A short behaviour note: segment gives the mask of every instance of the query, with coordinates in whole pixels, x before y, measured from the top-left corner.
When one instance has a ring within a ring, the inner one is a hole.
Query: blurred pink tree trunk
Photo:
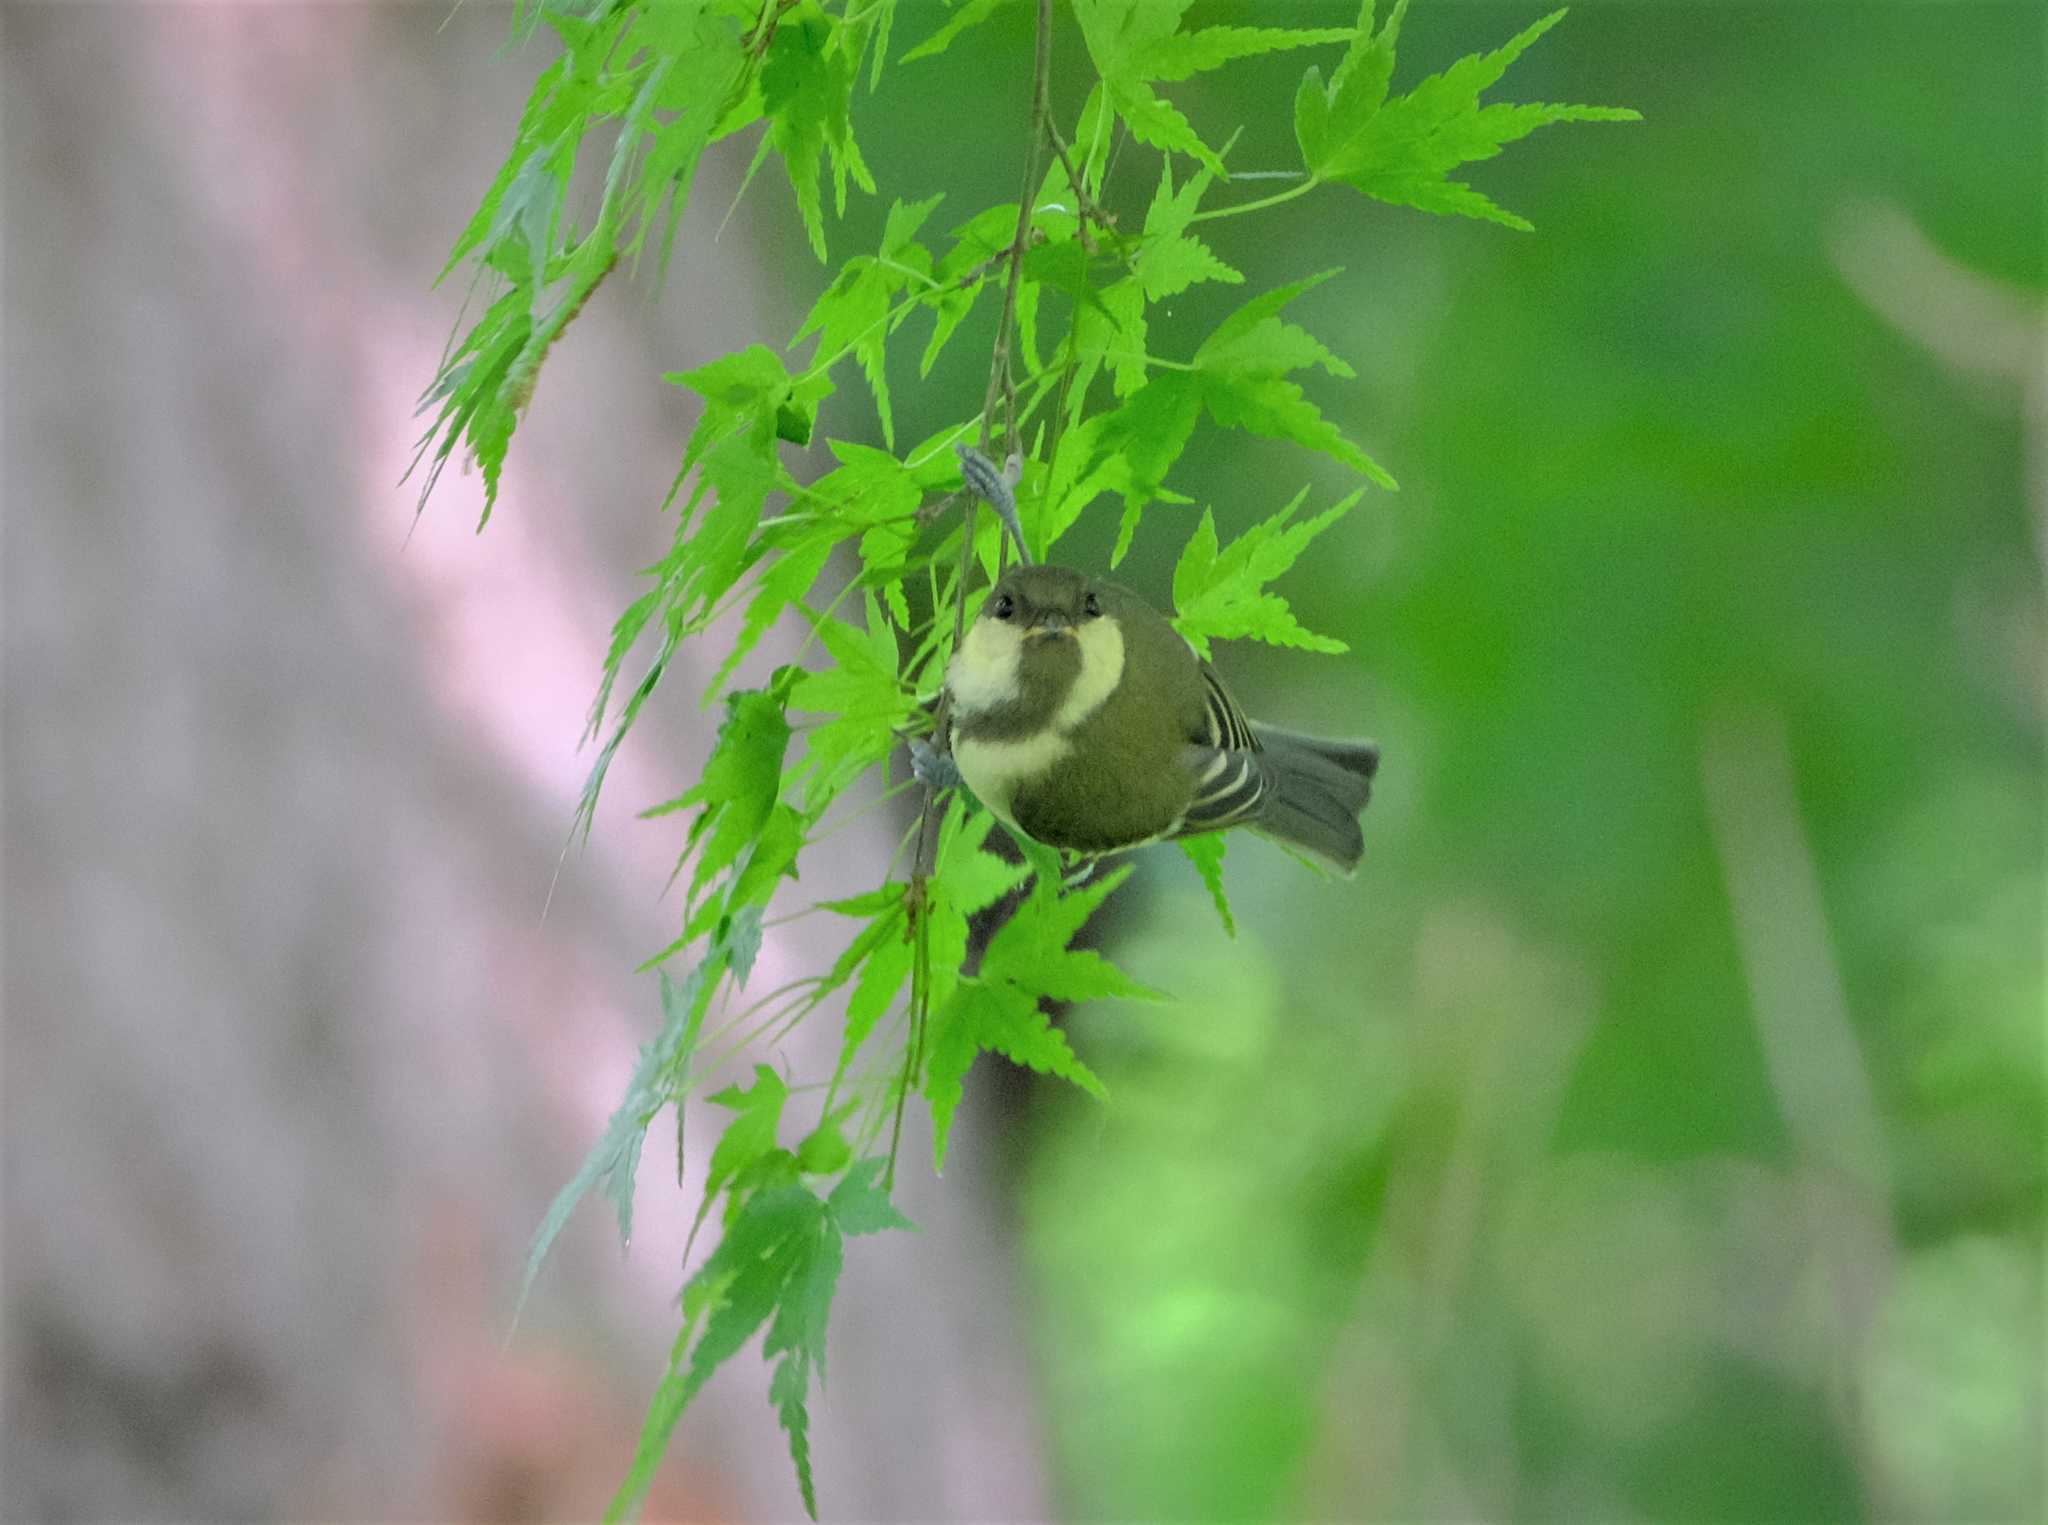
[[[711,248],[693,217],[659,303],[619,280],[551,358],[492,528],[474,537],[475,487],[451,477],[408,545],[410,491],[394,487],[455,298],[426,285],[494,166],[546,43],[506,55],[498,7],[13,7],[4,17],[6,486],[5,629],[5,1514],[9,1518],[592,1517],[621,1473],[672,1331],[681,1221],[692,1206],[649,1141],[638,1242],[622,1261],[601,1207],[585,1208],[511,1346],[500,1349],[526,1238],[609,1108],[654,1017],[652,982],[629,971],[671,933],[661,892],[680,828],[630,815],[686,785],[712,729],[682,671],[616,772],[591,848],[569,854],[545,922],[540,913],[587,758],[573,752],[608,624],[669,529],[654,513],[692,411],[655,377],[754,337],[745,242]],[[906,1207],[926,1230],[851,1256],[815,1442],[827,1512],[843,1518],[1033,1516],[1046,1510],[1004,1235],[970,1125],[940,1197],[907,1137]],[[798,1505],[760,1376],[741,1362],[686,1421],[649,1514],[786,1518]],[[812,895],[872,880],[885,824],[804,882]],[[770,940],[761,979],[819,952]],[[732,187],[707,174],[702,207],[722,210]],[[694,1126],[695,1189],[712,1129]]]

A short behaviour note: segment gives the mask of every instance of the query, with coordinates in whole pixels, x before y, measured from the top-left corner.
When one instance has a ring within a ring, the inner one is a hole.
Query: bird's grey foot
[[[1022,460],[1020,455],[1011,453],[1000,473],[988,457],[972,446],[956,443],[956,451],[961,462],[963,479],[968,488],[991,505],[1009,531],[1021,561],[1028,565],[1032,561],[1022,530],[1013,489],[1022,476]]]
[[[914,776],[927,788],[937,792],[961,787],[962,777],[951,754],[941,752],[923,737],[913,737],[908,744]]]

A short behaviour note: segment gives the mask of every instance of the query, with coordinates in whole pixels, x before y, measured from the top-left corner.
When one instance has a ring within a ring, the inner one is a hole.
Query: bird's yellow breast
[[[1073,731],[1102,708],[1123,678],[1124,644],[1121,629],[1112,616],[1086,620],[1068,633],[1027,636],[1013,625],[985,618],[974,622],[947,672],[957,722],[952,753],[961,775],[975,795],[1006,823],[1015,825],[1010,809],[1019,785],[1044,774],[1074,751]],[[1023,735],[976,736],[974,717],[1022,700],[1025,640],[1076,640],[1080,653],[1079,671],[1042,726]]]
[[[956,720],[965,720],[1018,700],[1021,693],[1020,675],[1023,635],[1016,627],[987,618],[979,618],[970,626],[946,673]]]

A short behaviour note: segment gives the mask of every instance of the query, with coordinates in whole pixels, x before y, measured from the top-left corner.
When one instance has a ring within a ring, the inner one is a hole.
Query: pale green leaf
[[[1175,82],[1239,59],[1288,49],[1352,41],[1357,34],[1352,28],[1292,29],[1265,27],[1215,26],[1165,37],[1147,49],[1142,70],[1147,79]]]
[[[840,1181],[827,1200],[828,1210],[845,1234],[857,1236],[893,1229],[914,1230],[915,1225],[898,1211],[886,1193],[877,1187],[876,1182],[886,1164],[886,1159],[875,1157],[856,1163]]]
[[[1227,936],[1235,938],[1236,927],[1223,884],[1222,869],[1227,847],[1227,839],[1224,833],[1213,832],[1178,839],[1180,847],[1196,868],[1207,889]]]
[[[899,62],[905,63],[943,53],[960,34],[984,21],[997,9],[1012,0],[962,0],[942,27],[935,33],[903,55]]]
[[[1219,548],[1212,515],[1208,511],[1184,549],[1174,577],[1175,626],[1206,659],[1211,639],[1255,638],[1272,643],[1333,653],[1346,649],[1342,642],[1306,631],[1295,621],[1284,599],[1263,587],[1289,569],[1307,545],[1353,506],[1360,495],[1356,491],[1326,511],[1298,524],[1291,522],[1305,495],[1305,490],[1278,513],[1250,529],[1230,545]]]

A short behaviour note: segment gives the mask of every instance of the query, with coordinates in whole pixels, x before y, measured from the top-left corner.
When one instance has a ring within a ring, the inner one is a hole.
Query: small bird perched
[[[1093,855],[1242,824],[1307,852],[1350,874],[1364,853],[1359,821],[1378,765],[1378,748],[1370,743],[1320,740],[1247,721],[1211,668],[1155,609],[1127,589],[1067,568],[1027,564],[1010,569],[993,587],[946,671],[953,726],[952,758],[960,777],[999,819],[1043,844]]]

